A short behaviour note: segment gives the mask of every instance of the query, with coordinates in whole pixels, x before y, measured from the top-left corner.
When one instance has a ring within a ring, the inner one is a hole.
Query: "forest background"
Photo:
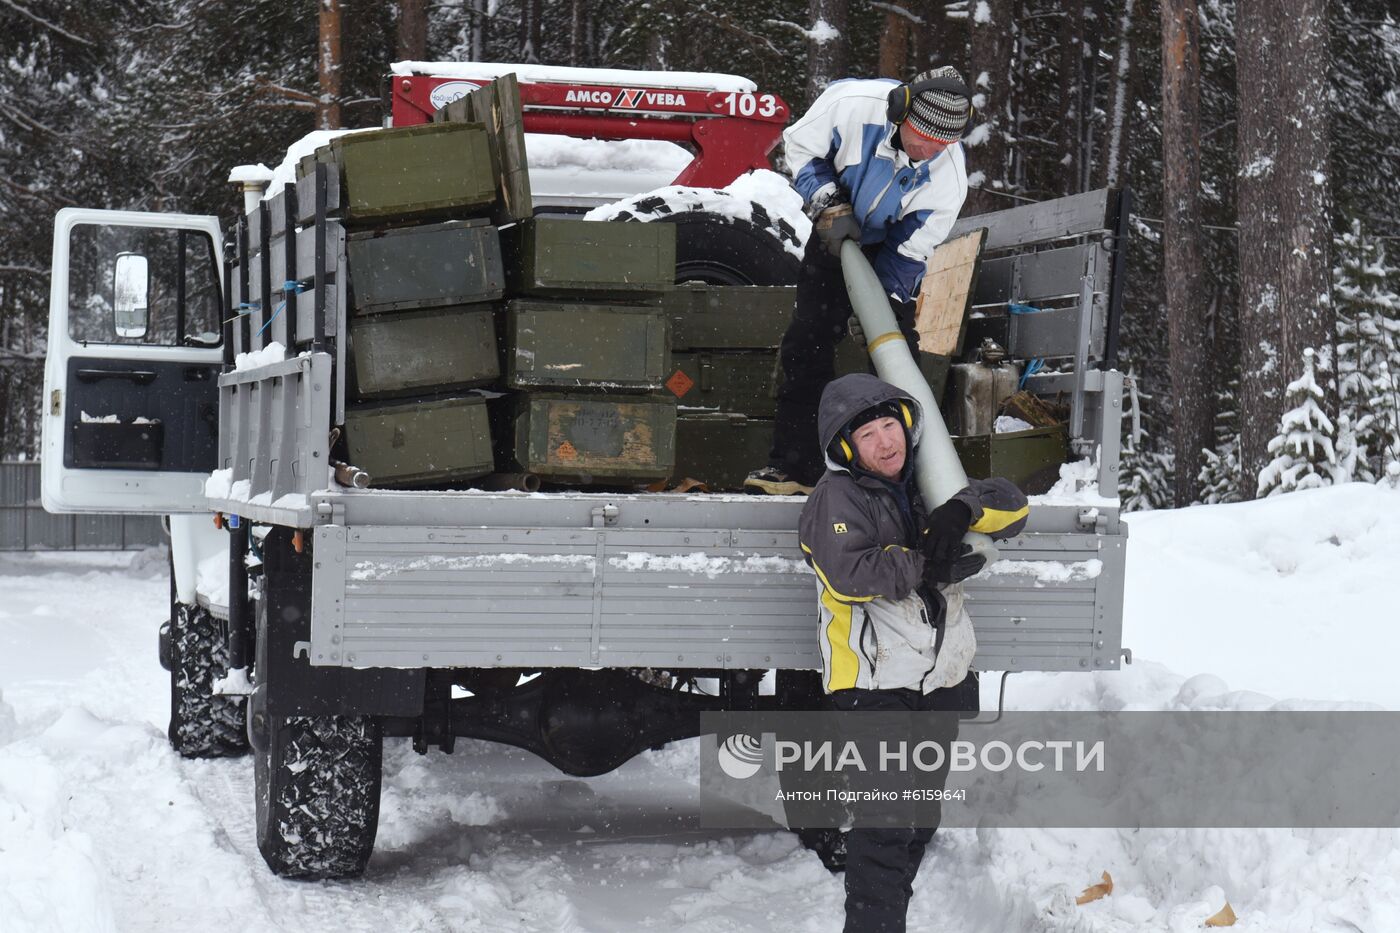
[[[1127,438],[1121,488],[1130,510],[1233,500],[1346,481],[1400,482],[1400,277],[1386,251],[1400,255],[1400,27],[1392,0],[965,0],[954,2],[848,0],[398,0],[0,0],[0,459],[37,456],[53,213],[66,205],[232,215],[237,195],[224,179],[233,164],[278,161],[287,144],[313,128],[379,125],[383,77],[394,60],[470,60],[742,73],[801,112],[830,80],[846,76],[908,77],[935,64],[953,64],[975,84],[978,123],[968,139],[970,215],[1107,186],[1130,186],[1135,196],[1119,368],[1132,375],[1143,417]]]

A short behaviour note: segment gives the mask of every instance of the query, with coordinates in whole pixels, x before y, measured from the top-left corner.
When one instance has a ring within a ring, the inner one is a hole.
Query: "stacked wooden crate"
[[[320,161],[334,167],[334,212],[347,228],[349,366],[344,457],[371,475],[375,487],[471,486],[490,473],[529,474],[551,483],[618,485],[665,480],[674,466],[675,401],[662,387],[669,370],[669,328],[658,299],[675,278],[675,229],[669,224],[603,223],[571,218],[532,218],[514,82],[505,78],[453,104],[431,125],[345,135],[303,162],[304,175]]]
[[[347,227],[349,374],[345,424],[346,456],[382,486],[403,486],[468,481],[494,470],[485,396],[472,390],[499,380],[493,305],[504,295],[505,282],[498,233],[489,216],[497,197],[487,130],[480,124],[454,123],[345,135],[317,152],[306,164],[308,171],[319,160],[336,166],[339,211]]]
[[[675,272],[675,229],[669,224],[603,223],[560,217],[541,217],[525,221],[503,233],[511,298],[503,311],[503,369],[510,396],[496,403],[498,460],[506,470],[536,475],[547,481],[574,484],[626,484],[666,479],[674,467],[675,401],[662,391],[670,360],[668,319],[657,299],[671,288]]]
[[[678,401],[676,478],[696,479],[717,491],[740,489],[746,473],[766,464],[772,440],[777,388],[781,378],[778,355],[779,342],[791,319],[796,289],[792,287],[678,285],[664,300],[672,332],[672,371],[665,384]],[[836,347],[836,373],[866,371],[866,355],[847,339]]]

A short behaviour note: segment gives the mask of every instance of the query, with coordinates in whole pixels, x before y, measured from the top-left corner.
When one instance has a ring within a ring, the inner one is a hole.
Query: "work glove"
[[[813,228],[827,250],[833,256],[839,258],[843,241],[847,239],[859,240],[861,233],[859,224],[855,221],[852,208],[848,203],[842,203],[828,208],[819,215],[814,223]]]
[[[847,325],[848,332],[855,345],[865,351],[867,344],[867,339],[862,326],[858,317],[853,314],[848,318]]]
[[[954,559],[945,561],[930,559],[926,561],[923,576],[924,582],[929,585],[947,585],[959,583],[979,573],[985,565],[985,557],[973,552],[970,545],[963,544]]]
[[[921,543],[921,551],[931,563],[950,563],[960,555],[963,540],[969,529],[972,519],[971,508],[964,502],[955,497],[929,512],[926,531]]]
[[[820,187],[804,205],[803,210],[807,217],[815,223],[822,214],[831,207],[849,203],[849,198],[836,182],[828,182]]]

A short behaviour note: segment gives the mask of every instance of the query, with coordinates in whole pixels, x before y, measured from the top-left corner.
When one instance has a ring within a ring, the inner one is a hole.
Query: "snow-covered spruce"
[[[674,222],[677,228],[677,280],[733,285],[790,285],[796,282],[801,256],[810,232],[810,223],[801,211],[801,199],[782,177],[763,169],[740,177],[724,189],[670,186],[597,208],[584,215],[590,221]]]
[[[361,875],[373,849],[377,830],[382,772],[382,736],[377,722],[371,717],[320,716],[268,718],[268,750],[255,754],[256,825],[259,850],[272,870],[283,877],[319,879]]]
[[[1304,373],[1288,385],[1285,401],[1293,406],[1282,415],[1278,433],[1268,444],[1267,451],[1275,457],[1259,473],[1256,497],[1270,496],[1302,489],[1318,488],[1347,480],[1339,475],[1335,444],[1336,428],[1319,403],[1326,397],[1315,376],[1319,363],[1316,352],[1311,347],[1303,351]]]
[[[205,758],[242,755],[248,748],[244,698],[240,696],[221,696],[213,693],[213,683],[228,675],[228,653],[220,622],[202,607],[176,603],[171,634],[171,709],[168,734],[172,747],[186,758]]]

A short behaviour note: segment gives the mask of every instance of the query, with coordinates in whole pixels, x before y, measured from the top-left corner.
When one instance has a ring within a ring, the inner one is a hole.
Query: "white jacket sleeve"
[[[838,127],[843,108],[841,95],[835,93],[836,85],[831,85],[813,104],[806,114],[783,132],[786,166],[794,186],[805,202],[810,201],[815,193],[826,184],[839,184],[835,157],[842,141]]]

